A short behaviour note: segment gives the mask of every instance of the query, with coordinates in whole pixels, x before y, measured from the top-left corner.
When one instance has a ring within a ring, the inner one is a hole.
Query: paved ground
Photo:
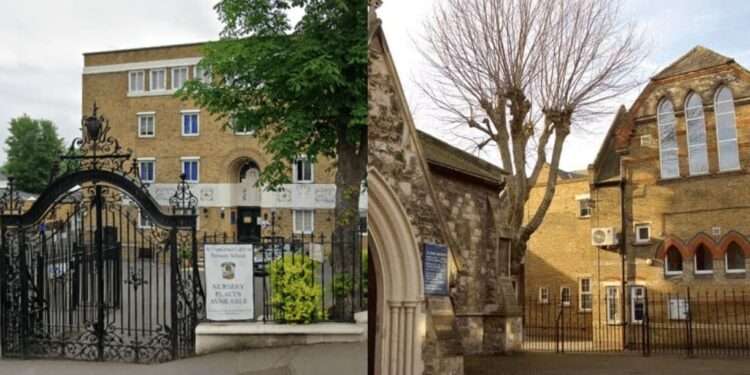
[[[196,357],[157,365],[146,365],[68,361],[64,360],[54,361],[42,361],[0,360],[0,375],[175,375],[339,375],[364,375],[366,371],[366,344],[331,344],[286,348],[282,350],[270,349],[236,352],[225,352]]]
[[[644,375],[648,374],[663,375],[750,375],[750,358],[705,359],[701,358],[688,358],[680,356],[654,355],[646,358],[636,354],[565,354],[543,353],[526,353],[513,356],[487,357],[470,357],[465,360],[465,375],[546,375],[557,374],[592,375]]]

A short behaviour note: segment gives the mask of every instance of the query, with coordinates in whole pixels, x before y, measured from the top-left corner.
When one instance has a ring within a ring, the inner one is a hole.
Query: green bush
[[[312,322],[325,319],[326,315],[322,305],[322,287],[315,279],[314,275],[316,263],[308,257],[303,255],[288,255],[271,263],[268,269],[270,274],[272,293],[272,304],[275,310],[276,319],[286,323],[297,323],[308,324]]]

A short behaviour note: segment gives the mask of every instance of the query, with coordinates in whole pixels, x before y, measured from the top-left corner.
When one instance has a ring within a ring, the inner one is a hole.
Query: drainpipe
[[[627,320],[626,311],[626,295],[627,291],[626,268],[627,237],[628,233],[626,218],[625,202],[626,180],[624,157],[620,154],[620,181],[619,185],[620,191],[620,207],[621,229],[621,241],[620,245],[621,265],[621,281],[622,285],[621,290],[621,302],[622,336],[623,349],[627,342],[626,331]]]

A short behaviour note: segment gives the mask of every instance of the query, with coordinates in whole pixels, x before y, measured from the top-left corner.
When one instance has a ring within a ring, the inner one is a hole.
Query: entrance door
[[[259,241],[260,237],[260,226],[258,222],[258,218],[260,215],[260,207],[238,207],[237,224],[238,242],[252,242]]]

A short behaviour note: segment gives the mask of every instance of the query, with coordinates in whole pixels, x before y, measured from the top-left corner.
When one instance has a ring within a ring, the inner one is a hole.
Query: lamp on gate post
[[[101,132],[102,126],[102,120],[97,117],[97,112],[98,108],[94,102],[92,115],[87,117],[83,121],[83,125],[86,131],[86,134],[89,139],[94,141],[98,140]]]

